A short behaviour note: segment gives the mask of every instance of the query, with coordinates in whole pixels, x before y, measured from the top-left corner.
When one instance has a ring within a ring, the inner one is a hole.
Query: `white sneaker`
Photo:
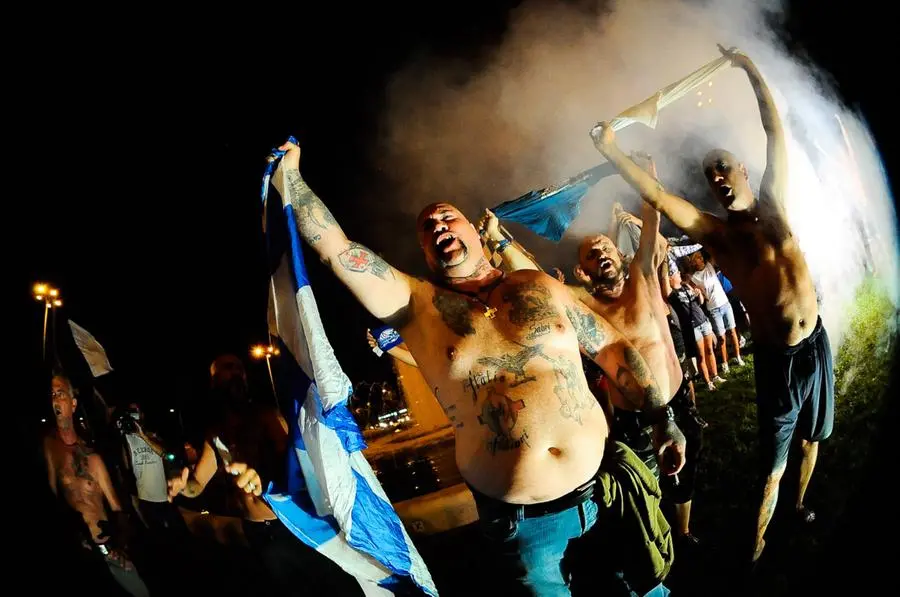
[[[745,366],[745,363],[741,357],[736,357],[735,363],[736,361],[736,366],[741,367]]]
[[[729,373],[730,368],[727,362],[724,362],[720,364],[719,368],[721,372],[725,374]]]
[[[726,382],[726,380],[721,377],[717,375],[711,381],[717,384],[721,384]]]
[[[744,336],[740,336],[739,339],[739,346],[740,348],[744,348],[746,344],[746,339]]]
[[[715,392],[717,388],[716,388],[715,384],[711,381],[707,384],[707,388],[709,392]]]

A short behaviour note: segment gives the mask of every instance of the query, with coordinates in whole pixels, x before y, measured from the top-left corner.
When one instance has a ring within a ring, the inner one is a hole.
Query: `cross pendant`
[[[485,318],[490,319],[496,318],[495,317],[498,310],[497,308],[485,307],[485,310],[483,314]]]

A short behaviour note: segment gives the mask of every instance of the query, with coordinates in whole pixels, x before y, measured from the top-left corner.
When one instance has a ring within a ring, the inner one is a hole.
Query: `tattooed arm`
[[[590,358],[605,372],[611,383],[614,383],[626,399],[638,409],[651,410],[663,407],[664,403],[656,382],[640,354],[624,336],[605,320],[578,301],[572,301],[566,308],[566,315],[576,332],[581,352]]]
[[[273,178],[274,185],[282,197],[284,205],[292,209],[301,236],[369,312],[386,323],[399,329],[408,312],[411,298],[411,279],[391,266],[373,251],[358,243],[349,240],[330,211],[304,181],[299,171],[300,147],[287,142],[281,149],[287,150]]]
[[[216,457],[212,447],[208,441],[204,441],[201,455],[193,471],[187,468],[183,469],[181,476],[168,480],[168,492],[170,500],[180,494],[190,498],[194,498],[200,495],[217,470]]]
[[[654,427],[653,439],[661,469],[667,474],[676,474],[684,466],[685,438],[673,420],[667,418],[666,400],[661,393],[653,376],[643,358],[634,346],[609,324],[595,313],[576,300],[566,307],[566,315],[576,332],[581,351],[600,367],[625,398],[637,408],[659,422]]]
[[[46,462],[49,484],[52,492],[56,495],[58,495],[57,482],[57,475],[55,469],[50,437],[44,440],[44,454]]]
[[[102,491],[111,511],[116,512],[122,512],[122,507],[119,501],[107,469],[101,457],[97,454],[93,454],[88,457],[91,463],[90,468],[91,473]]]

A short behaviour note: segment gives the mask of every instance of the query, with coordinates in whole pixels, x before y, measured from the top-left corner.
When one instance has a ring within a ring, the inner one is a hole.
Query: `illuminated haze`
[[[412,218],[423,205],[440,199],[455,203],[474,221],[480,211],[533,189],[555,183],[603,161],[587,134],[594,122],[608,119],[719,56],[716,44],[739,47],[754,60],[775,95],[781,117],[790,136],[790,189],[787,211],[823,297],[822,315],[837,350],[850,300],[864,275],[864,232],[870,239],[874,265],[898,304],[898,253],[894,211],[878,152],[864,123],[835,99],[816,72],[787,53],[765,22],[766,15],[778,22],[779,2],[712,1],[707,3],[631,0],[580,5],[527,2],[511,13],[504,40],[479,65],[428,56],[407,65],[390,83],[379,143],[379,167],[386,173],[398,206],[408,218],[412,238]],[[707,151],[718,146],[735,153],[748,167],[752,187],[757,188],[765,166],[765,139],[754,94],[743,70],[726,68],[707,85],[662,111],[656,131],[636,124],[618,133],[618,144],[626,151],[642,149],[654,154],[663,183],[710,213],[724,213],[709,194],[698,164]],[[617,175],[601,181],[583,201],[581,214],[558,246],[512,224],[508,227],[538,258],[544,267],[560,266],[568,273],[575,260],[574,239],[606,229],[612,202],[619,201],[636,214],[640,200]],[[853,155],[851,159],[837,117],[846,129]],[[392,230],[384,243],[396,243],[396,230]],[[664,221],[664,234],[675,234],[671,224]]]

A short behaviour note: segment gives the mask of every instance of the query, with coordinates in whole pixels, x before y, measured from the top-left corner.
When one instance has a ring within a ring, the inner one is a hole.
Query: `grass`
[[[855,488],[859,485],[878,429],[885,393],[892,372],[898,316],[879,281],[869,278],[858,290],[850,325],[835,362],[836,388],[835,422],[833,436],[821,444],[818,465],[805,500],[818,514],[815,524],[801,529],[792,516],[797,484],[798,446],[793,446],[779,496],[779,504],[767,535],[767,552],[751,582],[741,586],[749,594],[779,595],[796,594],[800,585],[822,559]],[[741,571],[734,564],[747,558],[752,541],[757,495],[757,430],[752,355],[746,355],[747,367],[732,370],[715,394],[698,388],[697,399],[702,416],[711,424],[705,433],[697,493],[693,504],[692,531],[705,542],[702,549],[677,559],[668,583],[676,594],[697,595],[717,595],[741,593],[734,587]]]

